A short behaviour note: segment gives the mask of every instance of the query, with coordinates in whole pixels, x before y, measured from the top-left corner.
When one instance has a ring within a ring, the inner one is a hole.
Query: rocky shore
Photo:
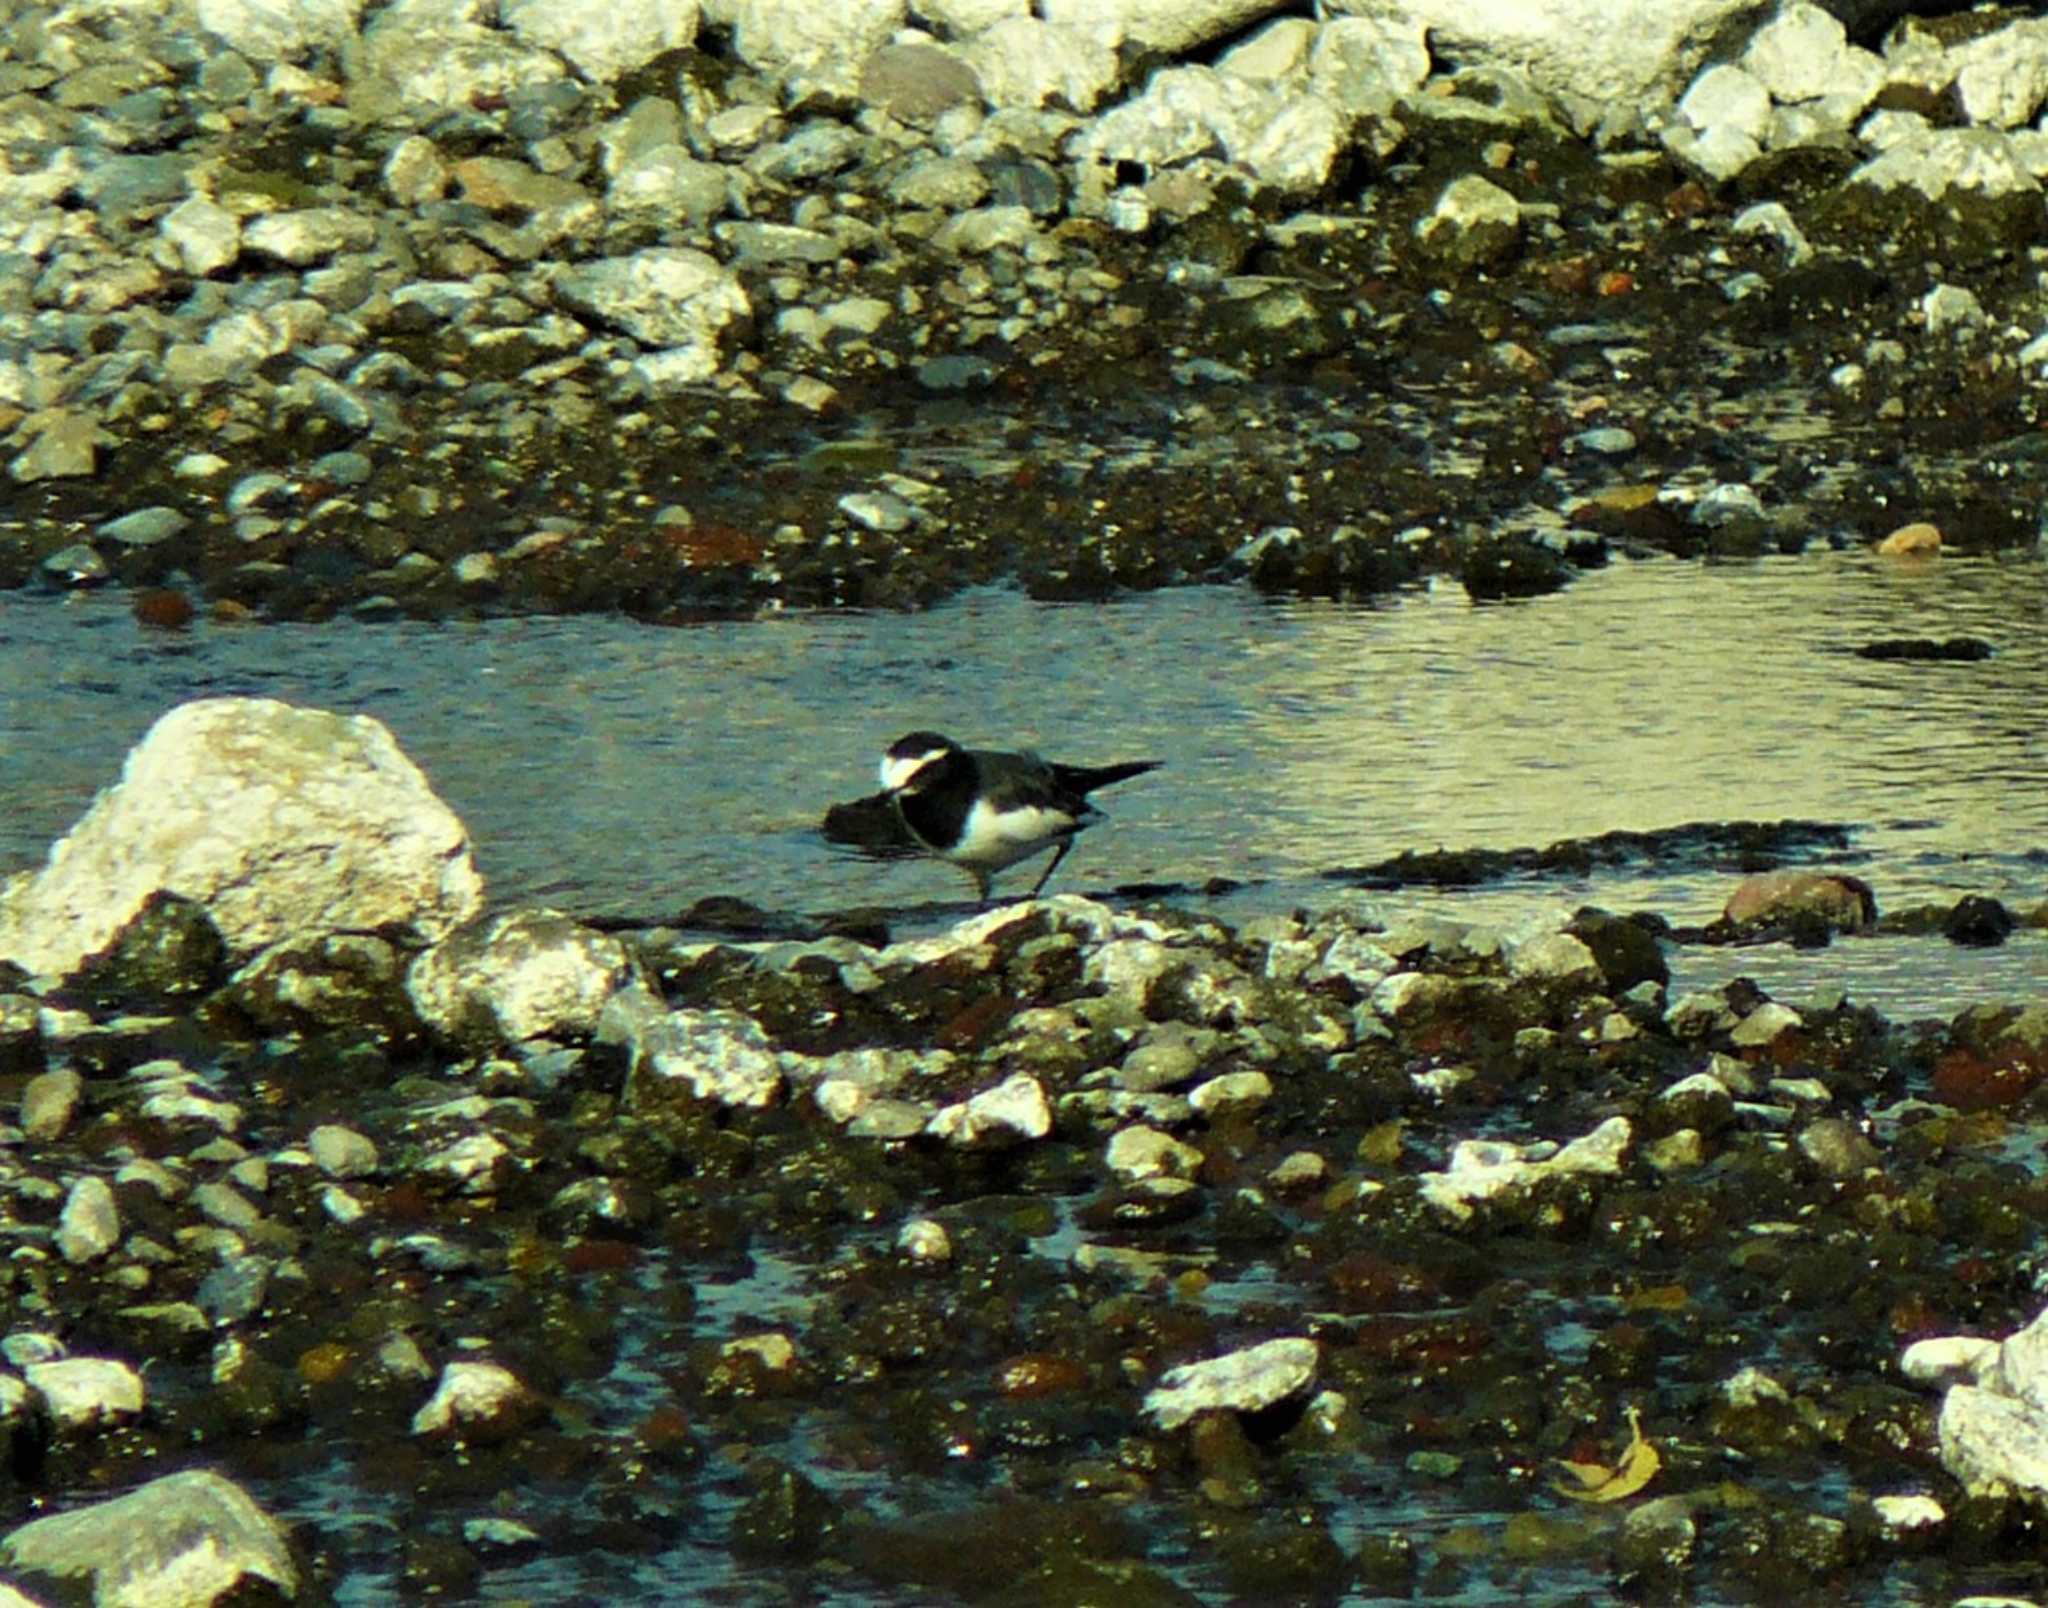
[[[2048,27],[2018,7],[1905,18],[1896,4],[1487,5],[1413,0],[1307,18],[1271,1],[877,0],[824,8],[792,0],[404,0],[384,6],[193,0],[51,7],[14,1],[0,35],[0,456],[13,496],[0,537],[0,585],[136,585],[150,620],[618,609],[673,620],[807,603],[913,606],[992,578],[1064,598],[1229,574],[1273,590],[1358,596],[1438,573],[1489,597],[1550,590],[1615,549],[1743,554],[1877,540],[1910,525],[1922,546],[2032,550],[2039,540],[2042,194]]]
[[[2048,1005],[2017,1000],[1899,1026],[1851,1003],[1772,1000],[1752,983],[1672,998],[1656,922],[1597,913],[1514,933],[1404,915],[1360,900],[1232,928],[1157,904],[1123,910],[1069,896],[997,907],[927,939],[721,941],[670,929],[601,933],[545,910],[489,911],[461,827],[376,722],[252,700],[209,700],[167,715],[44,867],[0,886],[0,1066],[14,1118],[0,1133],[11,1251],[0,1290],[0,1411],[16,1493],[0,1562],[30,1602],[82,1584],[136,1603],[471,1592],[488,1579],[540,1601],[627,1595],[638,1566],[760,1598],[826,1580],[852,1600],[1274,1602],[1417,1593],[1925,1596],[2032,1577],[2043,1474],[2037,1218],[2048,1205],[2035,1130],[2048,1067]],[[1737,914],[1865,921],[1870,889],[1802,872],[1752,886]]]

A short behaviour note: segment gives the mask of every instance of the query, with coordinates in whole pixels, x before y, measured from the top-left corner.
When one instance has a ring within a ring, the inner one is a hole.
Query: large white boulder
[[[154,895],[166,892],[202,905],[237,962],[274,943],[350,929],[396,929],[430,942],[476,914],[484,896],[466,830],[379,721],[258,699],[220,698],[184,704],[162,717],[126,759],[119,783],[101,793],[76,827],[53,847],[46,866],[0,891],[0,956],[35,974],[65,975],[106,946]]]

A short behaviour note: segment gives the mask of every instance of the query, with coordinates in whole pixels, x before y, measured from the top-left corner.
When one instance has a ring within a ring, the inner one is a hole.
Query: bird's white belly
[[[1043,807],[1025,807],[996,811],[985,801],[977,801],[969,812],[959,841],[946,855],[952,860],[998,870],[1046,849],[1076,831],[1083,821],[1070,811]]]

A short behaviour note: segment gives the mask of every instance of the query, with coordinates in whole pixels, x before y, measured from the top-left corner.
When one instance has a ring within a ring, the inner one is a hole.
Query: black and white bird
[[[900,738],[886,751],[880,766],[881,785],[909,835],[928,853],[962,867],[974,880],[980,901],[988,901],[993,874],[1056,845],[1056,852],[1030,893],[1035,898],[1069,850],[1076,834],[1104,817],[1086,799],[1092,791],[1158,768],[1160,761],[1142,761],[1094,767],[1052,763],[1031,752],[973,751],[934,731],[917,731]]]

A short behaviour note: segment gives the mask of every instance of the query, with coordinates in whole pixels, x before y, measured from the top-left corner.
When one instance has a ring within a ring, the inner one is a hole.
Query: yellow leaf
[[[1631,1438],[1618,1463],[1611,1469],[1599,1464],[1559,1462],[1557,1466],[1579,1483],[1575,1486],[1562,1478],[1553,1478],[1550,1485],[1557,1494],[1576,1500],[1595,1502],[1609,1502],[1621,1500],[1644,1489],[1661,1468],[1661,1458],[1653,1444],[1642,1436],[1638,1411],[1632,1407],[1628,1413]]]

